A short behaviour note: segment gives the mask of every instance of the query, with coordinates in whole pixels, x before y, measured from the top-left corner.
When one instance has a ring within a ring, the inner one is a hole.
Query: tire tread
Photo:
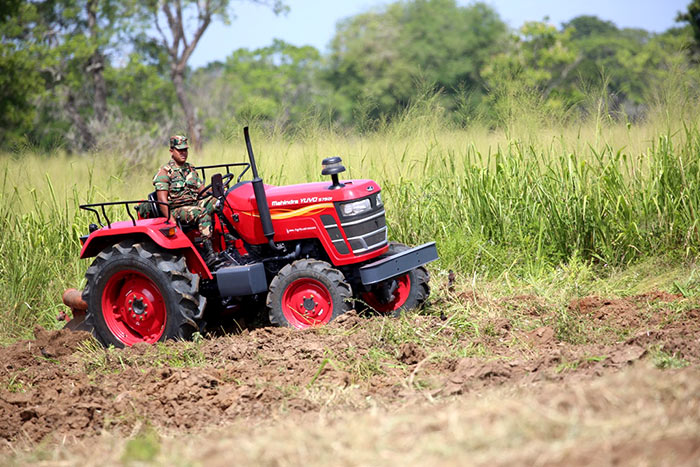
[[[285,265],[273,279],[270,285],[266,303],[268,309],[270,322],[276,326],[286,326],[288,324],[282,320],[274,310],[275,304],[279,297],[278,296],[284,293],[284,282],[291,276],[298,273],[304,273],[308,271],[322,275],[329,279],[335,289],[337,289],[341,299],[341,304],[339,309],[334,308],[332,319],[348,311],[352,308],[352,291],[351,286],[347,283],[343,274],[328,263],[320,260],[310,259],[302,259],[289,264]]]
[[[95,283],[104,267],[111,261],[123,257],[138,257],[154,264],[158,270],[164,273],[177,297],[175,301],[178,305],[176,312],[178,316],[168,316],[167,320],[174,319],[177,325],[172,335],[164,335],[161,339],[189,339],[193,333],[199,329],[196,320],[201,319],[206,303],[206,298],[198,294],[200,276],[189,272],[183,257],[179,258],[167,251],[163,251],[157,246],[150,242],[138,242],[134,240],[124,240],[101,251],[86,272],[86,285],[83,291],[82,297],[88,304],[93,290],[97,287]],[[93,311],[88,308],[85,321],[96,338],[104,345],[109,345],[108,336],[101,336],[96,326],[95,316],[99,311]]]

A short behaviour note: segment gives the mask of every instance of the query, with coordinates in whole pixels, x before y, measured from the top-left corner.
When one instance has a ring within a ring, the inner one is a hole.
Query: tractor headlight
[[[357,215],[370,210],[371,206],[370,200],[367,198],[362,200],[348,203],[342,205],[342,211],[345,216],[352,216]]]
[[[382,199],[381,197],[381,193],[377,193],[376,200],[376,206],[378,206],[378,207],[383,205]]]

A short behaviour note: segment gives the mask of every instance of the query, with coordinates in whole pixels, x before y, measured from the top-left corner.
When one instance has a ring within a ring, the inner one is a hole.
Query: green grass
[[[295,138],[255,131],[253,135],[259,168],[267,183],[286,184],[321,180],[320,159],[337,154],[343,157],[347,178],[374,178],[383,188],[390,238],[412,245],[436,240],[441,259],[431,266],[434,282],[444,281],[448,268],[475,284],[490,283],[500,291],[528,289],[547,296],[570,297],[584,294],[596,287],[615,288],[606,279],[628,269],[653,262],[669,264],[670,289],[691,297],[700,290],[697,274],[674,274],[692,264],[700,244],[697,214],[700,206],[700,132],[694,118],[676,122],[621,124],[595,122],[558,128],[529,127],[526,133],[480,127],[456,129],[430,117],[430,106],[422,106],[390,126],[362,136],[322,130],[301,133]],[[63,308],[60,298],[64,288],[84,286],[84,273],[91,261],[79,259],[79,236],[85,234],[93,216],[77,209],[79,203],[143,198],[152,190],[151,179],[158,166],[169,158],[164,148],[156,154],[140,157],[138,163],[122,160],[117,153],[72,155],[0,154],[0,345],[30,336],[34,325],[57,328],[55,317]],[[211,143],[199,154],[192,154],[192,162],[202,164],[246,160],[242,138]],[[576,340],[576,324],[563,315],[556,331],[564,338]],[[463,333],[483,332],[464,320]],[[649,279],[638,279],[619,285],[618,290]],[[114,217],[126,217],[118,209]]]
[[[154,428],[147,424],[133,437],[126,441],[121,457],[121,461],[126,465],[131,465],[137,463],[144,463],[153,462],[161,450],[161,441],[160,436]]]
[[[660,345],[651,348],[651,356],[653,364],[660,369],[673,369],[682,368],[690,365],[690,363],[675,353],[671,353],[663,349],[664,348]]]
[[[94,339],[88,339],[78,344],[78,355],[87,374],[92,375],[98,375],[102,373],[114,371],[122,371],[128,368],[144,369],[149,368],[191,368],[204,367],[209,363],[202,350],[202,340],[198,339],[175,346],[172,342],[158,343],[145,349],[140,353],[122,353],[113,347],[105,348]]]
[[[14,373],[4,385],[4,389],[11,393],[22,393],[26,391],[31,388],[31,385],[27,383],[22,379],[21,374]]]

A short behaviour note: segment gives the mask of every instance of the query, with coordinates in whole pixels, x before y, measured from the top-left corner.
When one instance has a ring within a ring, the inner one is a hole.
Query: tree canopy
[[[390,114],[407,105],[415,93],[417,81],[429,83],[449,96],[464,88],[482,91],[481,72],[488,59],[504,47],[507,29],[494,10],[482,3],[460,8],[454,0],[419,0],[391,4],[385,10],[373,11],[352,17],[340,23],[331,44],[331,51],[325,79],[337,95],[336,107],[341,116],[347,120],[351,119],[353,107],[358,101],[368,101],[373,104],[373,115]]]
[[[236,49],[224,60],[191,70],[188,60],[212,21],[232,22],[232,2],[225,0],[150,0],[146,2],[107,0],[7,0],[0,11],[0,133],[7,146],[28,144],[47,149],[59,145],[70,150],[84,150],[121,140],[124,134],[144,136],[143,144],[164,140],[167,131],[186,131],[195,141],[225,135],[241,123],[255,122],[283,132],[304,126],[311,120],[349,128],[370,129],[374,123],[391,121],[428,92],[453,123],[463,125],[478,119],[493,127],[518,117],[519,105],[533,105],[559,120],[583,117],[596,110],[591,96],[605,96],[606,112],[613,118],[633,120],[643,117],[653,101],[663,94],[678,75],[683,77],[687,89],[697,89],[700,34],[700,0],[694,0],[678,16],[679,26],[657,35],[641,29],[620,28],[612,22],[590,15],[574,17],[559,26],[543,21],[526,23],[511,31],[493,8],[482,2],[463,6],[454,0],[403,0],[341,20],[325,54],[310,46],[298,46],[273,38],[270,45],[254,50]],[[281,12],[287,8],[280,0],[249,0]]]

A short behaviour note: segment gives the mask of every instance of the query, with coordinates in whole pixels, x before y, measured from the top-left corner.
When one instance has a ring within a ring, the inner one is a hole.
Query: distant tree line
[[[193,70],[187,62],[212,21],[229,22],[234,13],[228,0],[36,0],[32,1],[2,0],[0,4],[0,133],[6,148],[27,145],[47,151],[57,147],[80,151],[111,145],[126,145],[138,140],[147,145],[171,131],[185,131],[196,141],[225,137],[242,123],[255,123],[280,132],[296,131],[318,124],[369,132],[402,114],[409,106],[428,95],[436,101],[445,120],[460,127],[476,122],[498,127],[530,104],[559,122],[584,117],[603,105],[607,116],[632,121],[643,117],[654,96],[675,74],[696,77],[700,52],[700,0],[694,0],[678,16],[678,26],[658,35],[641,29],[618,28],[614,23],[591,16],[579,16],[558,27],[543,22],[529,22],[511,31],[493,9],[482,2],[460,7],[454,0],[405,0],[340,21],[326,56],[312,46],[295,46],[276,39],[269,46],[254,50],[237,49],[227,58]],[[283,13],[288,7],[280,0],[251,0]],[[605,96],[593,106],[591,96]]]

